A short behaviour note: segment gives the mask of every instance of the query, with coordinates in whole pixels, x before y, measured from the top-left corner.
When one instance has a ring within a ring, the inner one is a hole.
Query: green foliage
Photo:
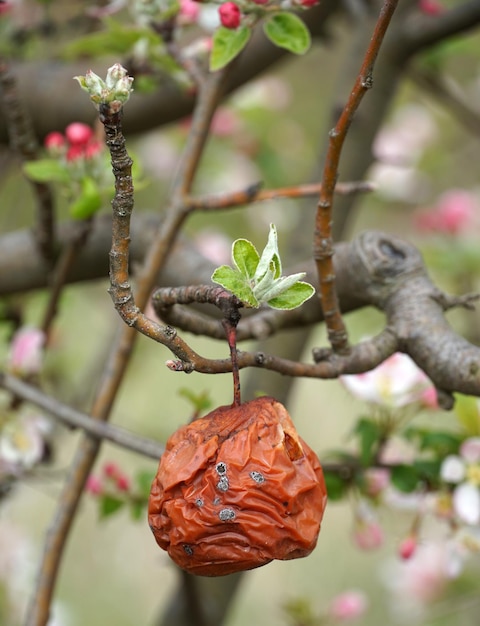
[[[480,413],[478,405],[478,399],[472,396],[468,396],[460,394],[455,394],[455,406],[454,408],[456,416],[463,427],[468,436],[480,436]]]
[[[313,295],[315,291],[311,285],[300,280],[306,273],[299,273],[286,277],[281,277],[282,267],[278,249],[277,235],[275,226],[271,224],[267,243],[260,257],[255,247],[250,241],[243,239],[236,240],[232,247],[232,257],[235,268],[227,266],[222,266],[216,269],[212,276],[212,281],[220,285],[232,293],[248,306],[257,308],[264,302],[272,308],[286,310],[297,308]]]
[[[224,67],[237,56],[246,47],[251,35],[251,29],[246,26],[241,26],[236,29],[231,29],[221,26],[214,33],[210,58],[210,68],[211,72],[219,70]]]
[[[303,55],[308,51],[311,45],[311,37],[307,27],[301,19],[294,14],[286,12],[279,12],[268,17],[264,24],[264,31],[267,37],[277,46],[284,48],[297,55]]]
[[[80,57],[94,58],[107,55],[112,56],[121,56],[131,51],[132,47],[142,39],[148,44],[158,44],[159,40],[158,34],[154,33],[152,29],[127,26],[121,24],[116,19],[105,19],[106,29],[86,35],[75,39],[64,48],[64,55],[67,60],[71,60]]]
[[[42,183],[53,182],[63,183],[67,184],[70,180],[71,175],[65,164],[56,159],[47,159],[49,158],[25,162],[23,165],[23,170],[27,177],[33,181]]]
[[[99,511],[101,520],[109,517],[120,510],[126,504],[125,500],[119,497],[115,496],[111,494],[103,494],[100,498],[100,507]]]
[[[363,466],[367,467],[372,464],[378,451],[380,441],[382,437],[382,430],[379,424],[368,418],[360,418],[357,423],[354,429],[354,434],[358,436],[360,452],[360,459]]]
[[[348,483],[339,476],[338,473],[331,471],[324,471],[324,477],[329,501],[338,501],[342,499],[346,494],[349,486]]]
[[[418,447],[420,451],[430,451],[440,457],[444,457],[450,454],[457,454],[460,445],[463,438],[455,433],[440,431],[435,431],[428,429],[411,426],[405,431],[404,435],[406,439],[415,443]]]
[[[179,395],[183,397],[190,402],[194,409],[194,414],[199,415],[208,410],[212,406],[212,402],[208,391],[204,391],[196,393],[189,388],[183,387],[178,390]]]
[[[69,208],[70,214],[73,219],[80,220],[87,219],[93,216],[102,206],[102,197],[97,184],[91,177],[84,177],[81,182],[81,194],[70,204]]]

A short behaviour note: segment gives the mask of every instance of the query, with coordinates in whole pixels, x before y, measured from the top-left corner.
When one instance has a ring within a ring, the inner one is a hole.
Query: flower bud
[[[229,1],[222,4],[219,8],[219,13],[221,24],[226,28],[232,29],[236,29],[240,25],[241,17],[241,13],[239,7],[233,2]]]

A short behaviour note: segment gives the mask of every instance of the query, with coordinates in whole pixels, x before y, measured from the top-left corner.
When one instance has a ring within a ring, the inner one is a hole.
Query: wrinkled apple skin
[[[271,397],[262,397],[237,406],[219,407],[207,415],[177,430],[168,441],[152,486],[148,512],[149,523],[158,545],[165,550],[178,565],[190,573],[207,576],[219,576],[264,565],[274,559],[286,560],[306,556],[315,548],[326,503],[326,489],[321,467],[316,455],[299,436],[284,406]]]

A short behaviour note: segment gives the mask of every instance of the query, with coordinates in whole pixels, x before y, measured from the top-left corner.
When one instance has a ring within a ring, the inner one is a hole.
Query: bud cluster
[[[118,112],[128,100],[133,90],[132,86],[133,78],[127,75],[127,70],[117,63],[108,69],[106,79],[104,80],[91,70],[87,71],[85,76],[76,76],[74,77],[79,83],[82,89],[88,92],[93,103],[98,110],[101,105],[108,105],[112,113]]]

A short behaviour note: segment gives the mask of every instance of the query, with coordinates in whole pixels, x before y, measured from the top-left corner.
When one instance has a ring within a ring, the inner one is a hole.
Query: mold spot
[[[261,473],[257,471],[252,471],[251,473],[250,471],[250,476],[257,484],[261,484],[265,482],[265,478],[262,473]]]
[[[235,519],[236,515],[234,510],[229,508],[223,508],[219,513],[219,517],[221,521],[231,521]]]
[[[213,506],[214,504],[215,506],[219,504],[220,504],[221,500],[220,497],[216,496],[213,502]]]
[[[204,502],[202,498],[197,498],[195,501],[196,506],[201,507],[204,505]]]
[[[185,544],[184,543],[183,548],[184,552],[189,556],[193,556],[194,551],[191,545]]]
[[[217,464],[215,468],[217,473],[221,476],[226,474],[227,470],[227,466],[226,463],[222,462],[217,463]]]
[[[216,486],[218,490],[222,492],[226,492],[228,490],[229,486],[229,482],[227,476],[223,475],[224,476],[221,476]]]

